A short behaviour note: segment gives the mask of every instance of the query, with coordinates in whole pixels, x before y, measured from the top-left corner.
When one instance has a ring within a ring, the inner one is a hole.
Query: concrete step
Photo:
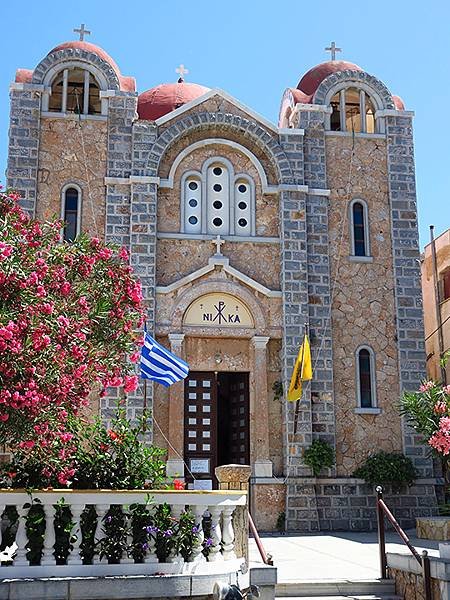
[[[311,598],[318,597],[327,598],[342,597],[342,596],[358,598],[360,597],[369,599],[371,597],[375,598],[382,597],[395,597],[395,586],[393,580],[375,580],[324,580],[310,581],[292,580],[279,582],[276,586],[276,598]]]

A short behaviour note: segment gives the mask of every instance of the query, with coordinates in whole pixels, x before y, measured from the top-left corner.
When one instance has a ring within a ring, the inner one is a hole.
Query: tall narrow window
[[[358,133],[362,131],[360,98],[360,93],[358,89],[350,88],[345,91],[345,121],[346,131]]]
[[[353,235],[353,254],[356,256],[366,256],[366,233],[365,212],[365,208],[361,202],[354,202],[352,207]]]
[[[337,92],[339,93],[335,94],[331,100],[331,105],[332,111],[330,119],[330,129],[333,131],[342,131],[341,124],[341,93]]]
[[[374,408],[376,405],[375,399],[374,370],[374,366],[373,353],[367,348],[362,348],[357,351],[358,403],[360,408]]]
[[[200,234],[202,230],[202,221],[201,182],[199,176],[195,175],[189,175],[184,182],[184,231],[189,233]]]
[[[73,187],[69,187],[64,191],[63,208],[63,218],[65,225],[63,236],[64,240],[70,242],[74,241],[79,231],[80,202],[79,191]]]
[[[229,234],[230,232],[229,173],[225,165],[220,163],[213,163],[208,167],[206,181],[207,205],[207,233],[212,234]]]
[[[235,185],[234,200],[235,204],[234,208],[235,234],[242,236],[248,236],[252,234],[252,204],[251,200],[252,196],[252,190],[249,180],[241,178],[236,181]]]

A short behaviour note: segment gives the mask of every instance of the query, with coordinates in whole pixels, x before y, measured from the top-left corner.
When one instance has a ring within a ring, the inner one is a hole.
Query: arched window
[[[330,118],[330,130],[337,131],[359,133],[376,133],[375,111],[374,104],[370,97],[364,90],[357,88],[350,87],[337,92],[331,99],[330,104],[332,111]]]
[[[67,68],[57,74],[52,83],[51,88],[51,94],[48,103],[48,110],[54,112],[96,115],[101,114],[100,86],[94,76],[87,70],[76,67],[74,68]]]
[[[350,205],[351,238],[352,251],[351,255],[358,257],[370,256],[369,247],[368,213],[368,212],[366,203],[360,200],[353,200]]]
[[[359,408],[366,409],[376,408],[376,394],[375,371],[375,367],[374,354],[372,349],[366,346],[358,348],[356,355],[357,387],[357,402]]]
[[[190,174],[185,177],[183,186],[184,188],[184,200],[183,204],[184,210],[183,218],[184,224],[184,231],[188,233],[200,234],[202,231],[202,197],[201,180],[199,174]]]
[[[72,185],[68,185],[63,189],[62,196],[62,213],[61,217],[64,222],[65,226],[63,230],[63,237],[64,241],[71,242],[75,240],[80,231],[81,219],[80,220],[81,210],[81,192],[79,188]]]
[[[184,174],[181,183],[182,192],[181,205],[181,230],[186,233],[197,234],[250,236],[255,234],[255,200],[254,183],[251,178],[243,174],[235,175],[233,166],[227,159],[218,157],[207,160],[204,164],[201,173],[197,171],[191,171]]]
[[[223,163],[215,162],[208,166],[206,173],[206,195],[207,205],[206,209],[207,217],[207,234],[230,234],[230,187],[229,183],[230,175],[229,170]]]

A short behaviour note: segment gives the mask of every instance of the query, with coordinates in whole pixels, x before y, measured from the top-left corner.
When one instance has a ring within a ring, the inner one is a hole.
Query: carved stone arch
[[[219,292],[226,293],[237,297],[247,306],[251,313],[254,320],[255,326],[254,331],[256,335],[265,335],[267,328],[267,323],[264,311],[258,299],[247,289],[243,286],[233,281],[219,281],[207,280],[198,283],[184,291],[176,300],[171,316],[170,326],[172,331],[182,331],[183,327],[183,318],[186,311],[191,304],[200,297],[210,293]]]
[[[36,84],[43,84],[46,78],[46,75],[50,69],[54,69],[57,65],[61,65],[62,70],[65,63],[76,62],[86,63],[98,70],[107,82],[108,89],[113,90],[120,90],[119,78],[114,68],[107,62],[94,53],[78,48],[65,48],[50,53],[38,64],[33,73],[32,82]]]
[[[395,105],[391,94],[385,84],[375,77],[363,71],[349,70],[337,72],[330,75],[321,82],[314,95],[313,100],[313,104],[326,104],[328,96],[333,89],[338,90],[346,84],[350,87],[352,83],[357,83],[361,87],[366,87],[374,93],[380,100],[383,105],[377,108],[384,109],[395,109]]]
[[[265,155],[275,170],[279,183],[298,183],[294,179],[290,163],[284,151],[276,139],[269,134],[266,130],[255,122],[241,116],[228,113],[220,113],[202,112],[185,116],[176,121],[166,129],[156,141],[148,157],[146,174],[150,176],[159,176],[160,164],[167,150],[189,132],[205,131],[211,133],[212,128],[219,130],[213,134],[219,137],[223,137],[226,131],[242,138],[250,139]]]

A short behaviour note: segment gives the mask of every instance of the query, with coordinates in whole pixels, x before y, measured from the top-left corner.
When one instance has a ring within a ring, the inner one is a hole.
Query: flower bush
[[[145,310],[140,284],[133,276],[126,249],[102,244],[98,239],[81,236],[73,243],[61,243],[61,222],[56,220],[43,222],[29,217],[18,204],[18,196],[12,192],[0,194],[0,443],[25,453],[34,450],[33,456],[42,464],[48,460],[52,463],[49,472],[41,474],[49,480],[56,472],[60,486],[75,476],[73,434],[68,429],[68,421],[87,404],[90,392],[96,387],[101,395],[109,387],[122,387],[125,394],[134,391],[138,384],[133,365],[139,358],[140,337],[135,330],[143,324]]]
[[[36,489],[45,488],[102,489],[138,489],[167,487],[164,458],[165,451],[154,446],[144,444],[141,440],[145,435],[147,427],[147,419],[145,415],[134,424],[126,418],[125,409],[119,408],[108,429],[97,417],[91,422],[82,417],[71,417],[66,423],[67,431],[63,434],[67,442],[61,442],[60,437],[53,440],[51,450],[45,457],[37,447],[20,447],[14,452],[12,461],[0,468],[0,487]],[[72,466],[61,469],[61,458],[62,452],[65,463]]]

